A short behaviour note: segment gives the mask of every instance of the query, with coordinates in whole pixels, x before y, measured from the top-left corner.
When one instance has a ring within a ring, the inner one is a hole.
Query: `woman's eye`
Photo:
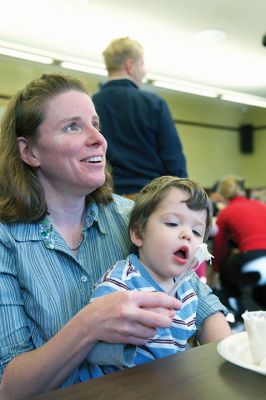
[[[66,132],[75,132],[79,129],[78,125],[74,122],[70,124],[65,127],[64,130]]]
[[[92,125],[100,132],[101,132],[101,127],[98,121],[95,121],[95,123],[94,121]]]

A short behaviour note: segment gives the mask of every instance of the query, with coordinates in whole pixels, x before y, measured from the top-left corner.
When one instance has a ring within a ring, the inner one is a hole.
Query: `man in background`
[[[103,54],[109,78],[108,82],[100,87],[100,91],[93,96],[93,100],[100,119],[102,133],[108,141],[107,159],[111,165],[114,182],[114,192],[134,199],[141,188],[154,178],[164,175],[171,175],[181,177],[187,177],[186,162],[181,143],[168,107],[165,101],[160,97],[152,93],[139,89],[145,74],[143,55],[143,49],[139,42],[126,37],[114,40],[108,45]]]

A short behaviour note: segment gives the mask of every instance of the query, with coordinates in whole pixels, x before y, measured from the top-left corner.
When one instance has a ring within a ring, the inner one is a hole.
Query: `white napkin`
[[[251,353],[254,363],[263,367],[266,366],[266,311],[254,311],[252,312],[246,311],[242,315],[244,322],[245,327],[248,335],[248,339]]]

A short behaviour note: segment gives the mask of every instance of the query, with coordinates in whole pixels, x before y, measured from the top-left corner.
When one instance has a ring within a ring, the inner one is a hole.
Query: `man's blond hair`
[[[122,38],[116,39],[111,42],[103,52],[104,59],[106,67],[108,72],[118,71],[122,69],[124,64],[127,59],[131,58],[135,60],[139,59],[143,54],[143,48],[139,42],[128,37],[124,37]]]

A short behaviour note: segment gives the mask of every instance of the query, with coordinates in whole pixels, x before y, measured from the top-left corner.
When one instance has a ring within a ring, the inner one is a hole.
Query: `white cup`
[[[250,349],[253,360],[254,363],[261,366],[265,366],[266,356],[266,311],[247,311],[241,315],[244,321],[245,328],[247,332]]]

